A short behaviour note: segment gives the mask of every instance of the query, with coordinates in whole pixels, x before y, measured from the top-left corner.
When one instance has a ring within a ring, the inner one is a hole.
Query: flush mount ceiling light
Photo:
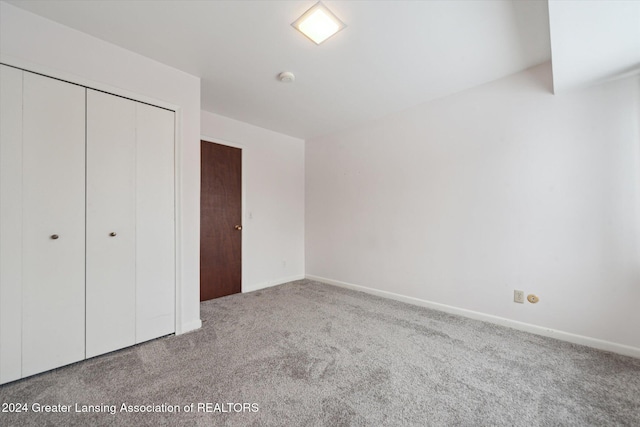
[[[339,19],[326,7],[320,2],[318,2],[293,23],[291,25],[311,40],[318,45],[347,26]]]

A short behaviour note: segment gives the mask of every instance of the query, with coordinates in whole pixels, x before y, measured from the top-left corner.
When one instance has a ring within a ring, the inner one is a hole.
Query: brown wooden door
[[[241,292],[241,150],[237,148],[201,141],[201,240],[200,263],[200,300],[203,301]]]

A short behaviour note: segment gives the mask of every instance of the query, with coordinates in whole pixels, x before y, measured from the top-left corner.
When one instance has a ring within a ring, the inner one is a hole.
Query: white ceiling
[[[103,1],[95,0],[67,1],[47,0],[43,1],[8,1],[17,6],[200,77],[202,81],[202,109],[293,136],[307,138],[331,132],[506,76],[550,59],[548,6],[546,1],[441,0],[423,1],[323,1],[347,25],[345,29],[318,47],[289,25],[316,1]],[[295,84],[280,83],[275,76],[284,70],[296,73]]]

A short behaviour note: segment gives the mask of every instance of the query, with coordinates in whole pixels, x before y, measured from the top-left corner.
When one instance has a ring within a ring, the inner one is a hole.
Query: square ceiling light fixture
[[[320,2],[318,2],[293,23],[291,25],[315,43],[319,45],[324,41],[347,26],[338,18],[325,6]]]

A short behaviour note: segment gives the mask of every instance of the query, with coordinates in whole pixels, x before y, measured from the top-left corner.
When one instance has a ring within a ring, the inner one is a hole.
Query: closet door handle
[[[236,230],[240,230],[238,231],[242,230],[242,226],[241,225],[237,225],[234,227]]]
[[[116,232],[112,232],[109,234],[111,237],[114,237],[118,234]]]
[[[60,235],[54,234],[49,237],[54,240],[55,240],[59,238],[59,236]]]

